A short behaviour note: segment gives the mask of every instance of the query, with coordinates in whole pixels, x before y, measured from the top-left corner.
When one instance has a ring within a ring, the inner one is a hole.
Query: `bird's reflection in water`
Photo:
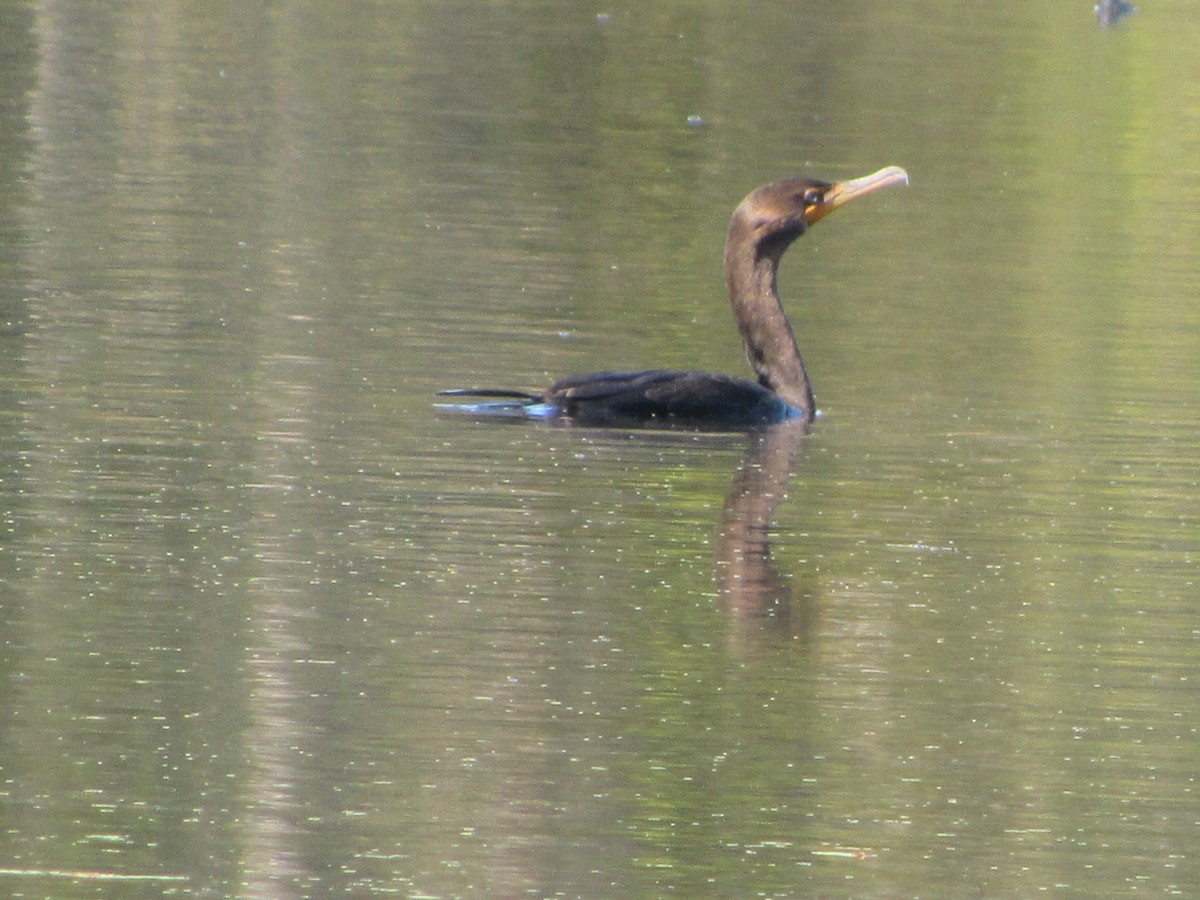
[[[804,636],[809,633],[815,605],[802,585],[792,585],[780,575],[770,557],[770,538],[775,514],[785,495],[786,485],[799,456],[808,429],[802,421],[775,425],[749,433],[746,453],[734,477],[718,522],[715,565],[720,605],[739,629],[757,629],[779,635]]]

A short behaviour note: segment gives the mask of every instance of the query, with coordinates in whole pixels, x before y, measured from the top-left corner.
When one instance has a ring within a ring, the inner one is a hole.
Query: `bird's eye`
[[[803,202],[805,206],[815,206],[820,204],[823,199],[823,192],[816,188],[808,188],[803,195]]]

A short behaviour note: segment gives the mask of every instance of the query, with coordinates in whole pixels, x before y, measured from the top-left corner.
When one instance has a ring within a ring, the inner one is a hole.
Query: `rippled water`
[[[14,896],[963,896],[1191,894],[1198,888],[1196,795],[1198,344],[1197,85],[1187,65],[1200,26],[1183,3],[1161,3],[1101,29],[1088,7],[924,9],[866,2],[815,7],[364,4],[343,9],[113,2],[76,7],[16,3],[0,36],[9,70],[0,107],[0,615],[5,714],[0,739],[1,892]],[[859,203],[816,227],[787,255],[780,279],[824,413],[808,434],[786,428],[755,435],[592,431],[464,420],[433,411],[435,390],[471,384],[539,388],[559,374],[605,367],[687,366],[746,373],[721,286],[721,244],[730,209],[755,184],[787,174],[855,175],[904,164],[913,185]]]

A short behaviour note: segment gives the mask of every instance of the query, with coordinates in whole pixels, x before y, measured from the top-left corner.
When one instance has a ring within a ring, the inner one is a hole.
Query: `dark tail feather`
[[[541,403],[544,399],[541,395],[520,391],[501,389],[451,389],[437,392],[439,396],[492,398],[516,400],[531,403]]]

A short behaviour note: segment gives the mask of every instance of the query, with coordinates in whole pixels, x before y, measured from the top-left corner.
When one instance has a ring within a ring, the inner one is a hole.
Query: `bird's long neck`
[[[760,384],[800,411],[804,419],[811,420],[816,411],[810,382],[794,334],[779,297],[776,280],[777,268],[784,252],[800,232],[775,236],[767,241],[755,242],[747,227],[735,217],[726,246],[725,271],[730,300],[748,358]]]

